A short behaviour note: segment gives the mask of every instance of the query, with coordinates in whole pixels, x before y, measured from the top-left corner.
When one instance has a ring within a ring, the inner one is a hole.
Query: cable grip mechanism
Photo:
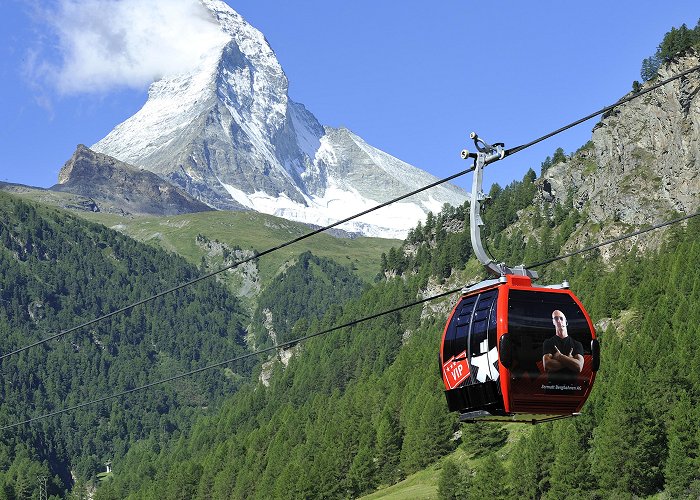
[[[461,155],[462,159],[472,158],[476,160],[481,152],[483,156],[483,162],[484,166],[488,164],[504,158],[505,154],[504,143],[495,143],[491,146],[478,136],[476,132],[471,132],[469,138],[473,140],[478,153],[471,153],[466,149],[462,150]]]

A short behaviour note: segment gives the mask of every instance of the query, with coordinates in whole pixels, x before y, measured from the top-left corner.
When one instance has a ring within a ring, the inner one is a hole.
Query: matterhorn
[[[372,146],[347,129],[322,126],[309,110],[289,98],[287,77],[263,34],[245,21],[237,12],[220,0],[199,0],[220,33],[212,47],[200,60],[196,68],[184,74],[165,76],[150,85],[147,102],[138,112],[117,126],[90,149],[155,173],[215,209],[247,209],[320,226],[325,226],[436,181],[435,177]],[[445,203],[460,205],[467,199],[466,192],[452,185],[445,184],[366,215],[340,227],[348,231],[371,236],[401,238],[431,211],[438,212]]]

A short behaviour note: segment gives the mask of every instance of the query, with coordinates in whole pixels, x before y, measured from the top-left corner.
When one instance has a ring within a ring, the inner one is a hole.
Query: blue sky
[[[478,2],[447,0],[439,2],[356,0],[352,2],[259,0],[227,0],[228,4],[266,35],[289,79],[291,99],[304,104],[324,125],[348,127],[372,145],[442,178],[467,167],[458,152],[469,145],[468,132],[475,131],[488,142],[504,142],[508,148],[518,146],[616,101],[630,90],[633,81],[638,79],[642,60],[654,52],[665,32],[684,23],[694,28],[700,16],[697,0],[675,0],[662,4],[645,0],[567,2],[546,0],[535,2]],[[180,43],[196,28],[197,19],[189,19],[185,3],[195,0],[4,0],[0,6],[0,180],[45,187],[56,183],[58,172],[79,144],[92,145],[144,104],[148,85],[158,71],[149,72],[149,58],[136,68],[120,66],[118,54],[114,54],[113,77],[108,83],[63,84],[55,75],[68,73],[68,65],[104,65],[106,61],[80,60],[81,53],[67,42],[85,27],[117,22],[130,7],[168,1],[175,11],[157,35],[168,44],[167,33],[180,33]],[[539,174],[539,164],[559,146],[571,153],[589,140],[594,120],[493,165],[486,170],[485,183],[498,182],[502,185],[522,177],[530,166]],[[129,24],[127,30],[149,25],[149,10],[144,8],[139,25]],[[468,188],[469,177],[455,183]],[[72,13],[64,23],[59,12]],[[172,50],[186,50],[182,44]]]

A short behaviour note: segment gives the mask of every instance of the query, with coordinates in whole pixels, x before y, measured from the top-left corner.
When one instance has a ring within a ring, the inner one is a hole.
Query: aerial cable
[[[268,352],[292,346],[315,337],[319,337],[323,335],[386,315],[448,296],[474,286],[472,284],[450,290],[400,306],[321,331],[304,336],[266,348],[222,361],[134,388],[58,410],[1,427],[0,432],[38,421],[44,419],[124,396],[185,377]],[[657,229],[677,223],[700,215],[700,211],[668,221],[656,224],[648,228],[632,232],[606,241],[598,244],[589,246],[578,251],[558,256],[549,260],[534,264],[527,267],[537,267],[583,253]]]
[[[520,151],[554,136],[562,132],[580,124],[594,117],[605,113],[611,110],[646,94],[658,88],[700,69],[700,65],[697,65],[658,83],[653,85],[648,88],[624,98],[613,104],[562,127],[558,129],[532,141],[517,147],[505,150],[504,158]]]
[[[233,263],[218,270],[214,271],[131,304],[48,337],[1,355],[0,361],[8,357],[45,343],[117,315],[166,295],[187,287],[261,257],[328,230],[419,193],[455,179],[475,170],[475,165],[473,166],[430,184],[329,225],[322,227],[264,251],[257,253],[250,257]],[[619,101],[598,111],[523,145],[503,151],[502,159],[558,134],[581,123],[641,96],[686,75],[700,69],[700,65],[689,69]]]
[[[206,366],[127,390],[85,402],[66,408],[48,413],[19,422],[1,427],[0,432],[14,428],[40,420],[51,417],[124,396],[159,385],[225,365],[272,351],[292,346],[301,342],[362,323],[382,316],[390,314],[456,293],[463,288],[451,290],[385,311],[377,313],[324,330],[301,337],[229,359],[211,364]]]
[[[179,285],[175,286],[133,303],[45,338],[1,355],[0,362],[8,357],[22,352],[45,343],[59,338],[88,326],[92,325],[152,301],[166,295],[185,288],[221,273],[237,267],[318,234],[407,198],[452,180],[473,171],[474,167],[471,167],[427,185],[351,216],[315,230],[261,252],[257,252],[252,256],[236,262],[217,270],[201,276]]]

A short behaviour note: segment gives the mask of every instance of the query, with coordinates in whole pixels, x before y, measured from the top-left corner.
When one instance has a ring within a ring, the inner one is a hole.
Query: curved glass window
[[[469,376],[461,385],[483,382],[498,378],[496,343],[496,301],[498,294],[498,290],[491,290],[483,293],[462,299],[454,313],[446,331],[443,349],[443,364],[449,360],[468,362],[468,370]]]

